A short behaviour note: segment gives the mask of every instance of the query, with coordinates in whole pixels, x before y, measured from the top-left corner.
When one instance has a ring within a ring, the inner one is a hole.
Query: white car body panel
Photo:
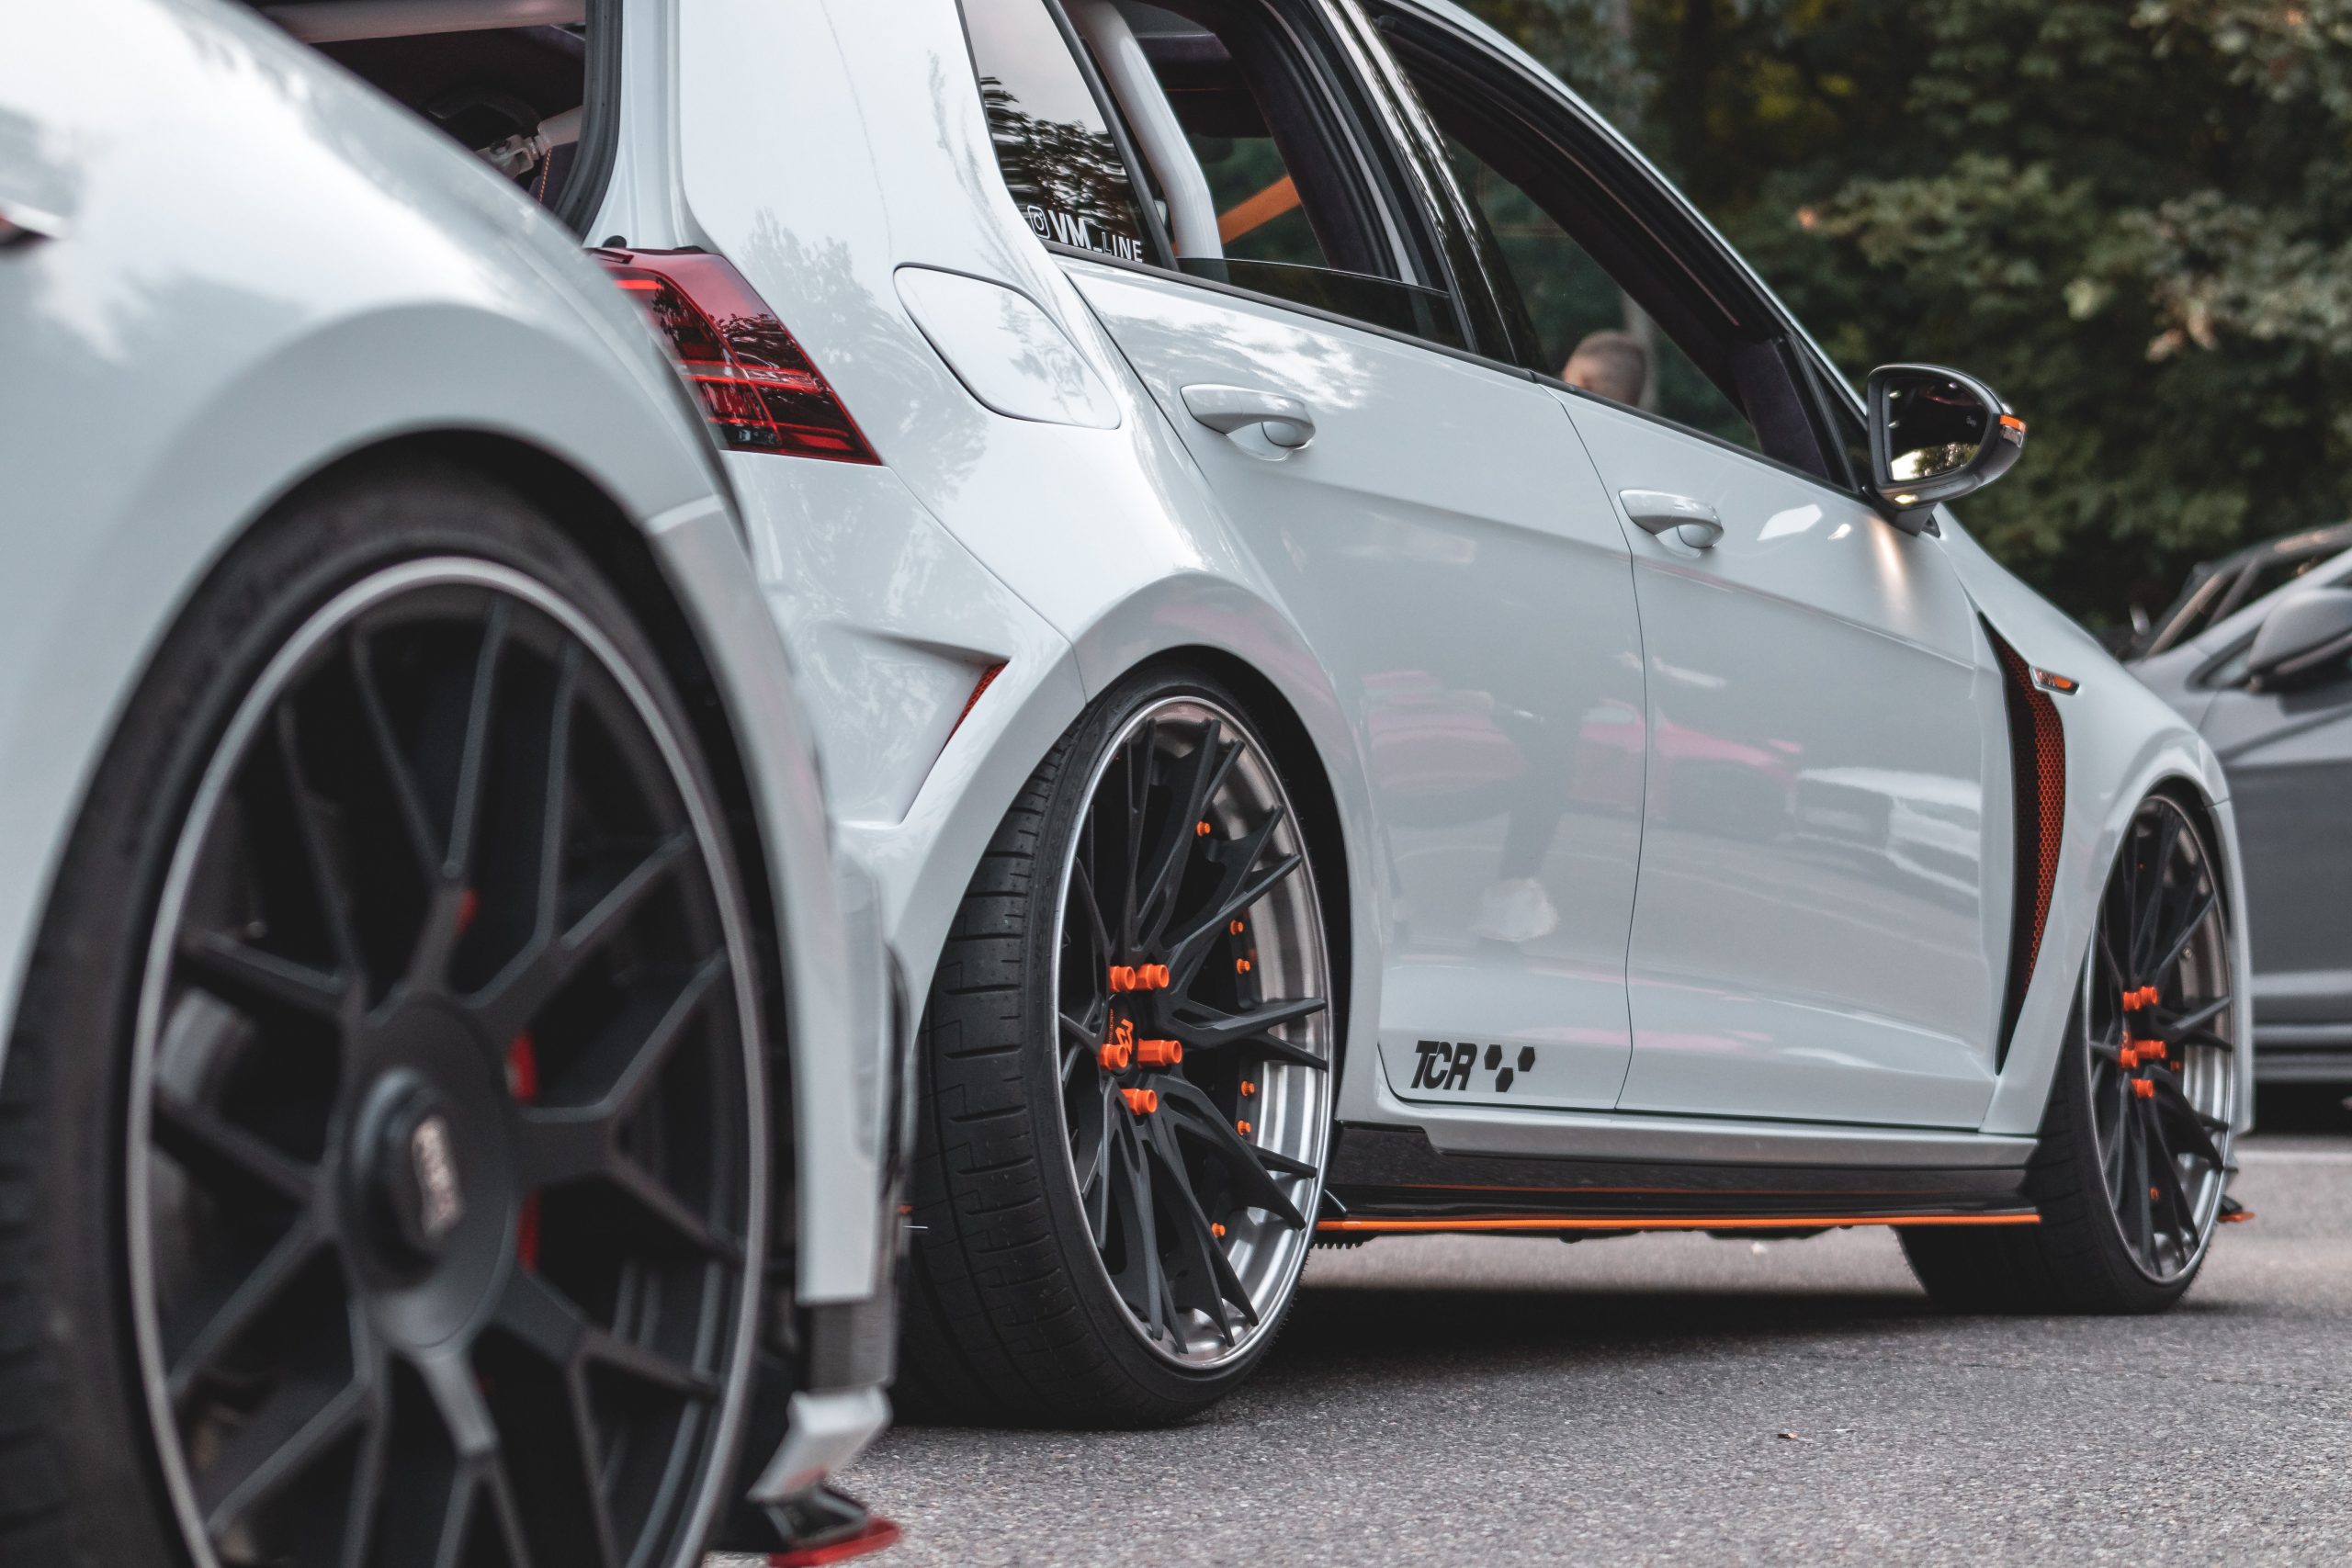
[[[897,482],[861,475],[862,523],[832,531],[781,524],[799,482],[762,456],[729,459],[829,756],[841,756],[845,840],[879,878],[889,938],[911,976],[932,971],[955,903],[1017,788],[1090,697],[1169,649],[1198,649],[1260,673],[1291,707],[1323,768],[1344,853],[1350,962],[1340,1121],[1421,1129],[1439,1149],[1725,1163],[2019,1165],[2030,1150],[2117,835],[2146,789],[2174,780],[2204,798],[2225,848],[2234,842],[2220,774],[2203,743],[1945,517],[1940,536],[1911,536],[1804,479],[1726,481],[1750,517],[1755,614],[1788,632],[1801,594],[1779,563],[1860,559],[1828,607],[1848,628],[1804,651],[1816,671],[1882,643],[1974,728],[1900,744],[1858,676],[1850,713],[1747,679],[1719,700],[1752,728],[1805,744],[1790,789],[1878,793],[1912,836],[1838,851],[1869,861],[1893,912],[1868,932],[1851,923],[1852,863],[1806,886],[1810,918],[1745,958],[1749,982],[1771,976],[1759,953],[1804,961],[1775,980],[1777,1021],[1756,1028],[1755,987],[1716,982],[1686,1020],[1661,1013],[1660,1033],[1749,1032],[1733,1083],[1640,1073],[1620,921],[1664,981],[1676,953],[1731,940],[1667,898],[1645,929],[1630,897],[1640,833],[1573,804],[1556,852],[1576,858],[1583,898],[1554,941],[1512,956],[1469,939],[1470,908],[1510,814],[1543,805],[1460,747],[1455,764],[1495,789],[1489,816],[1437,828],[1396,807],[1366,645],[1464,603],[1439,571],[1375,591],[1355,557],[1342,593],[1304,543],[1333,524],[1342,483],[1369,514],[1395,505],[1393,542],[1531,559],[1543,530],[1494,496],[1607,496],[1620,485],[1629,417],[1579,403],[1513,475],[1406,474],[1404,459],[1320,487],[1277,479],[1431,438],[1337,373],[1367,355],[1433,362],[1387,338],[1044,247],[999,176],[956,0],[771,6],[717,0],[632,22],[675,70],[625,107],[623,173],[674,170],[673,184],[619,177],[592,231],[642,246],[702,245],[726,254],[795,334],[862,424]],[[2070,794],[2058,887],[2010,1050],[1995,1070],[2016,856],[2003,694],[1980,615],[2028,660],[2084,682],[2063,698]],[[1114,429],[1000,412],[1052,411],[1059,377],[982,400],[978,338],[937,347],[909,311],[899,269],[929,268],[1010,289],[1043,316],[1116,406]],[[1658,649],[1644,649],[1627,564],[1668,548],[1619,528],[1585,541],[1592,600],[1575,626],[1544,628],[1545,654],[1574,658],[1581,712],[1644,724],[1659,700]],[[1515,1093],[1408,1098],[1420,1040],[1436,1032],[1575,1052],[1577,1088],[1546,1103]],[[1281,458],[1255,434],[1213,436],[1181,412],[1183,384],[1272,380],[1315,408],[1317,444]],[[1533,645],[1514,645],[1473,676],[1379,693],[1415,723],[1491,724]],[[1534,64],[1443,0],[1409,0],[1510,58]],[[1295,526],[1272,527],[1238,496],[1296,495]],[[1252,363],[1200,335],[1250,322]],[[1603,1087],[1613,1059],[1648,1115]],[[1818,849],[1828,810],[1790,807]],[[973,676],[1005,668],[958,724]],[[1928,976],[1894,972],[1931,953],[1942,960]],[[880,690],[889,692],[889,734],[873,732]],[[1498,394],[1493,418],[1532,421]],[[1489,395],[1461,364],[1463,396]],[[1782,514],[1823,508],[1802,530]]]
[[[470,167],[397,107],[313,60],[248,12],[199,0],[90,0],[87,6],[18,18],[0,64],[0,144],[39,160],[0,178],[0,204],[29,183],[62,209],[62,236],[0,254],[0,339],[17,357],[0,387],[0,450],[10,563],[0,587],[0,802],[12,829],[0,840],[0,1016],[12,1011],[58,857],[120,705],[192,584],[243,528],[298,480],[352,451],[415,432],[469,432],[526,443],[584,476],[647,534],[724,693],[755,794],[782,926],[798,1113],[800,1291],[808,1302],[868,1300],[887,1282],[892,1242],[881,1211],[886,1032],[878,951],[846,936],[816,763],[773,620],[761,606],[719,471],[671,371],[629,307],[578,254],[574,240],[485,168]],[[107,29],[105,71],[58,71],[66,41]],[[138,400],[126,407],[120,388],[135,365]]]

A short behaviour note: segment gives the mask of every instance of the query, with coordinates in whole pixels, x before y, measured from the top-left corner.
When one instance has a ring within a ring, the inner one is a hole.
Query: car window
[[[1498,284],[1516,294],[1503,305],[1523,316],[1536,352],[1531,367],[1610,400],[1642,409],[1757,451],[1761,449],[1754,426],[1733,401],[1571,233],[1572,215],[1560,211],[1557,196],[1547,205],[1498,168],[1475,142],[1493,143],[1490,128],[1448,113],[1447,98],[1431,93],[1430,103],[1460,187],[1487,231],[1505,275]]]
[[[1032,229],[1045,241],[1129,260],[1148,259],[1147,229],[1139,194],[1102,110],[1053,15],[1040,0],[972,0],[965,8],[967,28],[994,150],[1008,187]]]
[[[1412,280],[1400,262],[1394,221],[1368,175],[1344,104],[1330,93],[1305,28],[1270,0],[1101,0],[1064,13],[1110,101],[1093,100],[1091,118],[1065,105],[1053,109],[1048,163],[1068,165],[1069,125],[1087,133],[1075,157],[1084,164],[1116,152],[1104,110],[1118,117],[1138,165],[1117,182],[1127,201],[1149,200],[1162,216],[1171,253],[1138,255],[1197,276],[1458,347],[1464,337],[1452,295]],[[1036,91],[1007,84],[1050,81],[1057,94],[1087,90],[1047,0],[967,0],[976,57],[1006,175],[1017,198],[1043,183],[1006,96]],[[1053,205],[1040,200],[1047,241],[1101,252],[1110,248],[1064,239]]]

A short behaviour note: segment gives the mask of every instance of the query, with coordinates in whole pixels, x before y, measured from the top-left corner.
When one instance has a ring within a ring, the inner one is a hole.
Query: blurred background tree
[[[2015,570],[2096,628],[2168,603],[2189,565],[2245,544],[2352,513],[2352,0],[1465,0],[1590,99],[1653,157],[1765,276],[1852,378],[1893,358],[1946,362],[1985,377],[2031,422],[2030,456],[2009,478],[1962,508],[1972,531]]]

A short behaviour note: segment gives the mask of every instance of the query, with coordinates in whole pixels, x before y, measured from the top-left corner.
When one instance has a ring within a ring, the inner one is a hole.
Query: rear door
[[[1144,230],[1161,223],[1144,259],[1083,241],[1074,214],[1031,197],[1032,218],[1150,390],[1337,681],[1357,728],[1378,812],[1387,959],[1379,1033],[1387,1082],[1406,1099],[1566,1107],[1613,1105],[1631,1051],[1622,976],[1638,851],[1643,693],[1629,555],[1604,491],[1555,402],[1528,377],[1456,352],[1476,341],[1411,195],[1410,175],[1383,152],[1385,107],[1357,73],[1357,45],[1330,11],[1308,0],[1179,0],[1166,7],[1116,0],[1071,7],[1072,37],[1130,139]],[[1057,186],[1016,163],[1043,137],[1007,84],[1046,43],[1044,0],[967,0],[978,62],[1016,196]]]
[[[1895,530],[1857,494],[1846,454],[1850,443],[1804,347],[1685,209],[1548,83],[1460,31],[1400,10],[1396,42],[1494,264],[1487,269],[1624,520],[1647,660],[1645,819],[1628,974],[1635,1050],[1619,1106],[1633,1111],[1963,1127],[1980,1122],[1993,1089],[2007,937],[2007,761],[2003,687],[1992,648],[1937,538]]]

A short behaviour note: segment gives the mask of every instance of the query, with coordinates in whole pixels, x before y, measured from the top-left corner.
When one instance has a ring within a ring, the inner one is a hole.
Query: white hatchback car
[[[885,1421],[897,1225],[886,966],[868,894],[835,874],[812,750],[720,469],[692,403],[636,314],[545,215],[402,112],[245,12],[208,0],[85,0],[11,16],[0,64],[0,1562],[64,1568],[162,1563],[692,1565],[708,1539],[781,1549],[889,1535],[820,1485]]]
[[[1931,1292],[1951,1303],[2139,1311],[2178,1297],[2225,1212],[2230,1139],[2247,1115],[2243,911],[2222,776],[2195,733],[1984,553],[1941,503],[1999,474],[2023,448],[2024,423],[1962,375],[1891,367],[1858,399],[1765,287],[1638,155],[1533,62],[1444,0],[311,0],[271,14],[446,126],[561,212],[662,325],[729,447],[763,582],[792,636],[846,840],[881,877],[886,928],[910,972],[928,976],[906,1376],[910,1393],[965,1415],[1061,1422],[1165,1420],[1228,1390],[1268,1348],[1312,1244],[1434,1230],[1585,1236],[1660,1227],[1783,1233],[1893,1224]]]

